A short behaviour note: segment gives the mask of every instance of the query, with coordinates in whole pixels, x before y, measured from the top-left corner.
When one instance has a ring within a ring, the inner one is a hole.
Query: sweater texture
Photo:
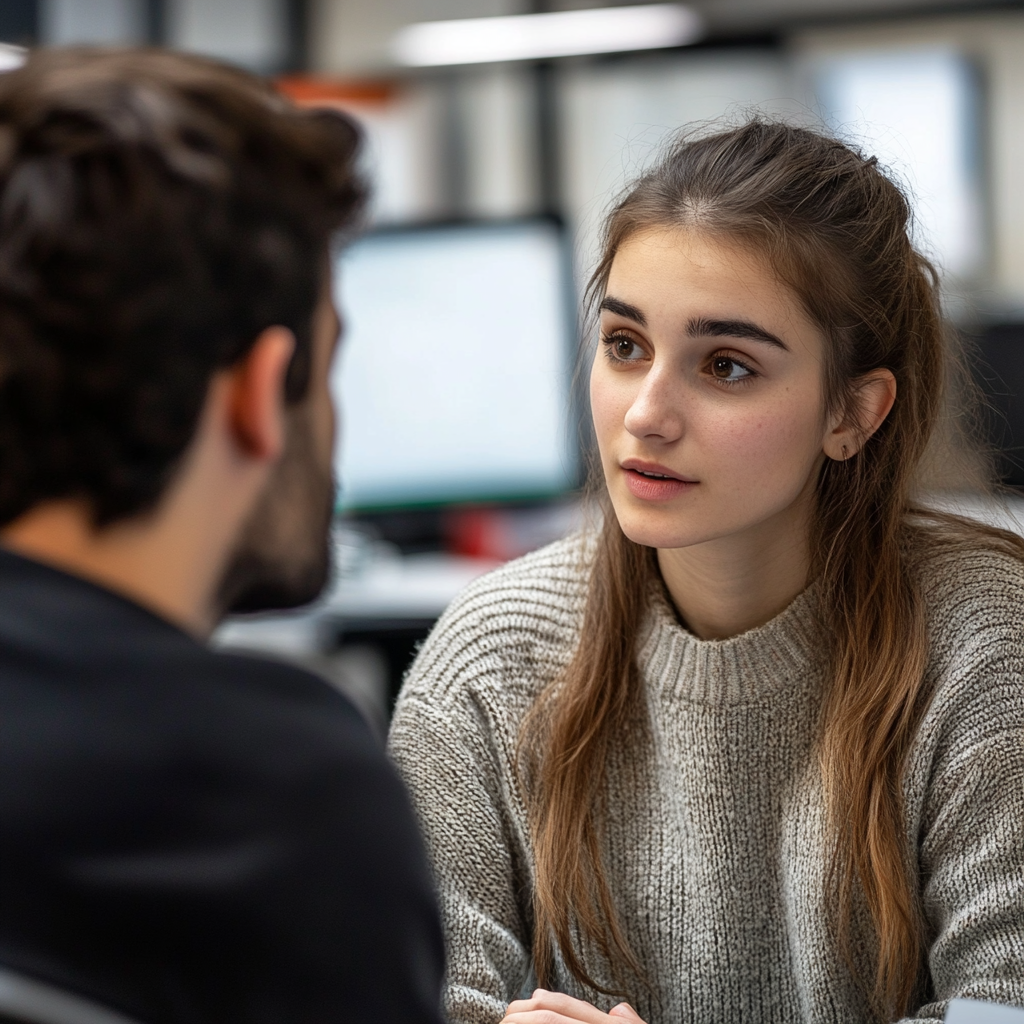
[[[867,1022],[877,1019],[834,939],[826,885],[832,847],[825,828],[821,776],[815,749],[819,711],[826,684],[826,643],[813,585],[769,623],[726,641],[702,641],[682,627],[665,599],[653,596],[637,642],[644,703],[610,755],[603,853],[607,874],[626,936],[649,976],[627,994],[647,1024],[761,1022]],[[399,699],[390,740],[391,753],[410,790],[434,866],[448,948],[446,1018],[460,1024],[494,1024],[531,981],[533,858],[527,818],[514,766],[520,723],[540,690],[562,670],[577,644],[593,547],[575,536],[521,559],[473,583],[442,617],[416,660]],[[949,999],[960,997],[1024,1006],[1024,567],[1009,557],[979,550],[920,559],[930,644],[928,679],[934,693],[910,754],[904,778],[905,828],[927,930],[919,993],[908,1019],[941,1022]],[[556,988],[607,1008],[619,1001],[582,987],[558,962]],[[861,910],[854,960],[871,973],[874,940]],[[579,952],[592,977],[609,980],[608,966],[585,945]]]

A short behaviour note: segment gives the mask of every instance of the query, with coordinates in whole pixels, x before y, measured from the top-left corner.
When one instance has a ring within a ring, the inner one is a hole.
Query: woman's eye
[[[753,376],[752,371],[734,359],[724,356],[715,356],[711,362],[711,373],[717,379],[724,381],[738,381]]]
[[[611,357],[617,361],[637,361],[644,358],[644,351],[636,342],[627,335],[613,335],[605,339]]]

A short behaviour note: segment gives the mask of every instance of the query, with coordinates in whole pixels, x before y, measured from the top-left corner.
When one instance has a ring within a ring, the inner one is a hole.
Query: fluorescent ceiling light
[[[702,21],[694,10],[678,4],[649,4],[644,5],[513,16],[500,16],[420,23],[407,26],[393,37],[392,52],[397,62],[409,66],[424,67],[539,59],[669,47],[692,43],[702,35]]]
[[[25,48],[7,43],[0,43],[0,72],[11,70],[21,66],[25,61],[27,57],[27,52]]]

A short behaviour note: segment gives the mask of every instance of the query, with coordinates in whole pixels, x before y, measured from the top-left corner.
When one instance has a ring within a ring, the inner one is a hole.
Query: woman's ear
[[[897,385],[893,373],[887,369],[877,369],[863,376],[857,381],[841,423],[833,427],[826,435],[823,447],[825,455],[836,461],[844,461],[857,453],[884,422],[895,402]]]

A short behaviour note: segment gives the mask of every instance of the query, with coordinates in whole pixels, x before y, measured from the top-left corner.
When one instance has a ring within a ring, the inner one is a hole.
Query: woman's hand
[[[536,989],[529,1000],[517,1000],[507,1007],[506,1015],[500,1024],[645,1024],[628,1003],[623,1002],[614,1007],[606,1014],[589,1003],[563,994]]]

